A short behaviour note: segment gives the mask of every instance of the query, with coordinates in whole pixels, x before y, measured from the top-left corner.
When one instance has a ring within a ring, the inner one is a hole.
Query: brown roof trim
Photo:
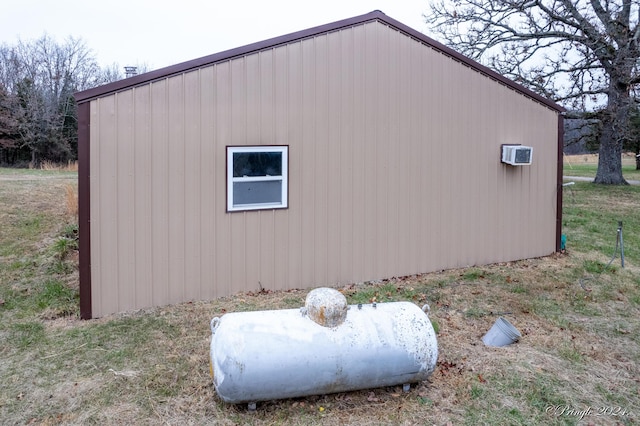
[[[90,135],[89,131],[90,123],[90,103],[83,103],[78,105],[78,183],[79,237],[79,271],[80,315],[82,319],[92,319],[91,273],[91,246],[90,223]]]
[[[565,109],[554,102],[547,99],[505,77],[427,36],[388,16],[378,10],[366,14],[307,29],[203,57],[156,70],[76,93],[75,98],[78,103],[84,102],[122,90],[141,85],[201,67],[258,51],[271,48],[298,40],[312,37],[322,33],[330,32],[376,20],[407,34],[415,39],[489,77],[496,80],[517,91],[561,113]]]

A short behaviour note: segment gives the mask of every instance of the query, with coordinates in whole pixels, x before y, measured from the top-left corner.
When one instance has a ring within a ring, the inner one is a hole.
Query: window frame
[[[227,212],[236,212],[258,210],[288,209],[288,145],[254,145],[250,146],[245,145],[241,146],[226,146],[226,167],[227,185],[226,183]],[[234,168],[233,157],[235,153],[260,153],[275,152],[281,153],[282,159],[281,170],[282,174],[278,176],[254,176],[234,177],[233,172]],[[273,182],[276,181],[281,181],[281,202],[258,203],[242,204],[234,204],[234,183],[243,182]]]

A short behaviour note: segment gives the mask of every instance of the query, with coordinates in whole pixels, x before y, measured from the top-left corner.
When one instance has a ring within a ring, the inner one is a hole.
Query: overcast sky
[[[18,40],[29,41],[39,38],[46,33],[61,43],[69,36],[83,39],[92,50],[101,65],[106,66],[116,63],[121,66],[147,64],[149,71],[255,42],[377,10],[421,32],[426,28],[422,16],[427,10],[429,0],[243,0],[181,0],[177,1],[125,0],[3,0],[0,16],[0,43],[14,45]]]

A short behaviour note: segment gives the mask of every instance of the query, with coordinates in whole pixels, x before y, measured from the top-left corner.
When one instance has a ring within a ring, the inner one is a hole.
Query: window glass
[[[282,176],[282,152],[237,152],[233,154],[233,177],[254,176]]]
[[[275,181],[233,182],[234,204],[237,205],[242,205],[262,203],[282,203],[282,180],[277,180]]]
[[[242,146],[240,147],[227,147],[227,211],[237,211],[284,208],[288,208],[288,146]]]

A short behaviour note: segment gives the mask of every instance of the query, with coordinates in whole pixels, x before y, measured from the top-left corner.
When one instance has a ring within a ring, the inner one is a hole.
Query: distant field
[[[578,155],[564,155],[563,159],[564,173],[562,173],[566,176],[591,177],[595,177],[597,170],[598,158],[598,154],[582,154]],[[623,176],[628,180],[640,180],[640,170],[636,170],[635,154],[631,153],[625,153],[622,157]]]

